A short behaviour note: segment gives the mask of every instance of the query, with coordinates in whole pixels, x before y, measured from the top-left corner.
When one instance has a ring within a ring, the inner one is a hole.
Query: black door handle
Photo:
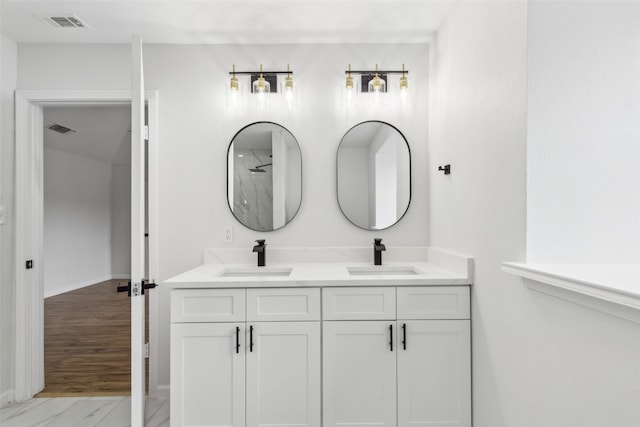
[[[123,292],[127,292],[129,297],[131,297],[131,281],[130,283],[129,281],[127,285],[120,285],[120,283],[117,287],[117,291],[118,293]]]
[[[406,323],[403,323],[402,327],[403,331],[403,337],[402,342],[403,346],[403,350],[406,350]]]
[[[240,328],[238,325],[236,328],[236,353],[239,353],[240,347],[239,336],[240,332]]]
[[[253,327],[251,324],[250,329],[250,352],[254,351],[253,350]]]
[[[143,279],[142,280],[142,293],[144,296],[146,288],[147,289],[152,289],[157,287],[157,285],[153,280],[153,282],[149,280]]]
[[[390,340],[389,343],[390,347],[390,351],[393,351],[393,324],[389,325]]]

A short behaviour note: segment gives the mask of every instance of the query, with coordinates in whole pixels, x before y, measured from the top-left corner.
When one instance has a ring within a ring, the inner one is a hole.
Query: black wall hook
[[[440,166],[438,167],[438,171],[444,171],[444,175],[449,175],[451,172],[451,166],[450,164],[446,164],[448,165]]]

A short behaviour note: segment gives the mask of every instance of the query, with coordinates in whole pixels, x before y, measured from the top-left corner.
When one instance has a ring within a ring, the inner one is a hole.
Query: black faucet
[[[382,242],[382,238],[374,238],[374,242],[373,246],[374,250],[374,265],[382,265],[382,251],[385,251],[386,249],[385,245],[380,242]]]
[[[253,248],[253,252],[257,252],[258,254],[258,259],[257,264],[260,268],[260,266],[265,266],[266,262],[266,246],[264,238],[259,240],[256,240],[257,244]]]

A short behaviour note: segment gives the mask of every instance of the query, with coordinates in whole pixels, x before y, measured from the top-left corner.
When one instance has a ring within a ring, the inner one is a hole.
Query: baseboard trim
[[[117,280],[128,279],[130,275],[122,275],[109,275],[95,278],[85,281],[71,285],[65,287],[52,290],[45,290],[44,294],[44,298],[47,298],[61,294],[79,289],[89,286],[94,285],[98,283],[110,280]]]
[[[156,388],[154,397],[158,399],[169,399],[170,397],[170,385],[158,385]]]
[[[7,406],[15,401],[15,390],[8,390],[6,391],[0,395],[0,408],[5,408],[3,407]]]

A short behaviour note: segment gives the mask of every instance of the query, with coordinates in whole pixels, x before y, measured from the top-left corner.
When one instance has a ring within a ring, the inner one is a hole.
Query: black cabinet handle
[[[238,354],[240,350],[240,344],[239,340],[240,328],[238,325],[236,328],[236,353]]]
[[[389,343],[390,347],[390,351],[393,351],[393,324],[389,325],[390,340]]]
[[[403,346],[403,350],[406,350],[406,323],[403,323],[402,327],[403,333],[403,337],[402,342]]]
[[[254,351],[253,350],[253,326],[251,325],[249,330],[250,332],[250,352]]]

